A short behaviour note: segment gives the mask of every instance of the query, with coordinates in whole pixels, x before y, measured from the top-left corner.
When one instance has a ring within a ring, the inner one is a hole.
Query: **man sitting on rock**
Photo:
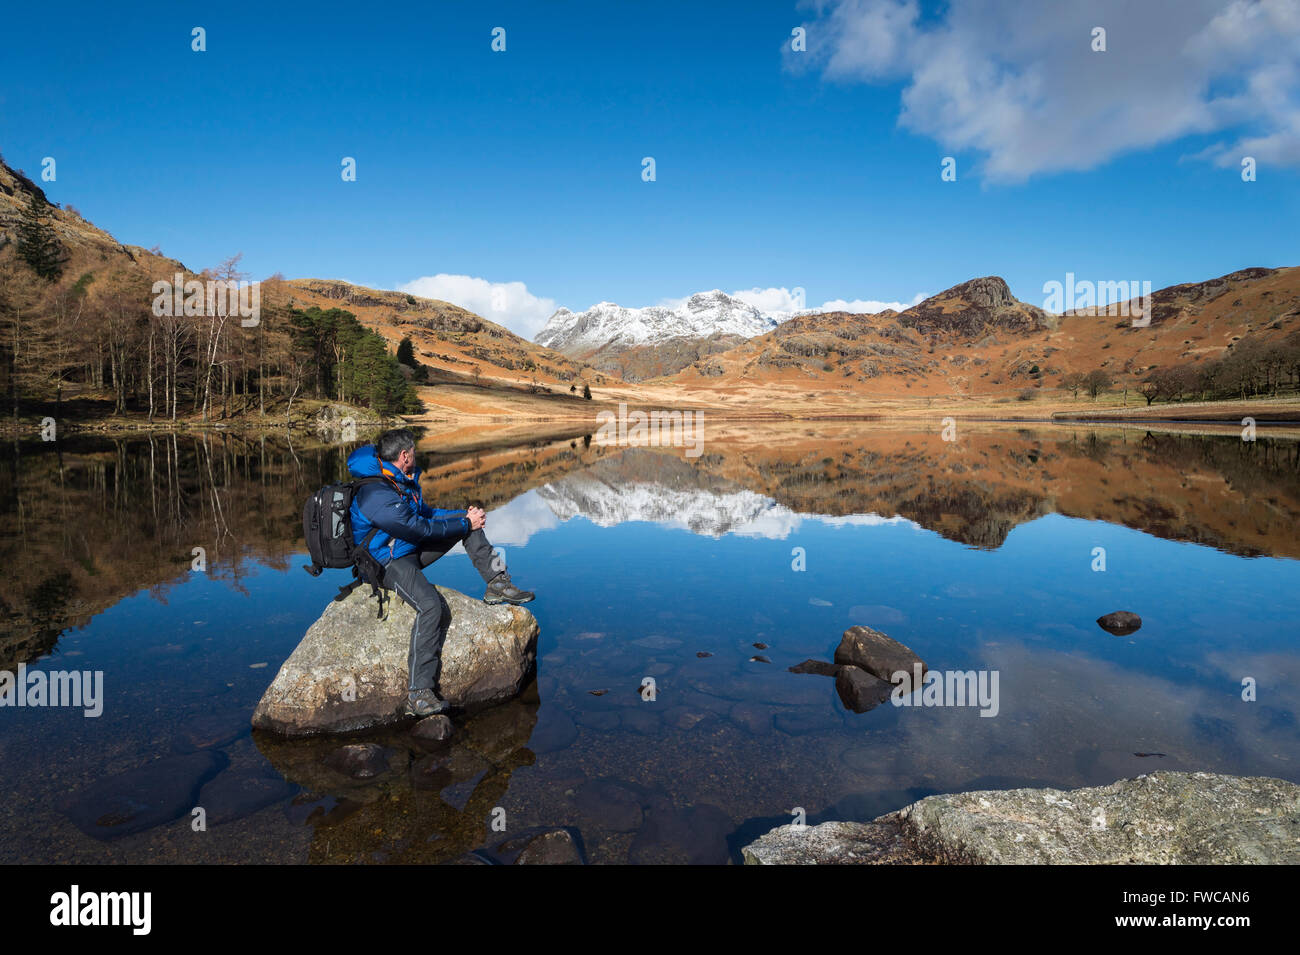
[[[363,484],[352,499],[351,516],[355,544],[359,545],[372,526],[378,529],[369,546],[370,553],[385,567],[383,582],[416,611],[408,658],[409,682],[406,714],[422,717],[444,712],[449,705],[435,693],[445,632],[442,599],[422,571],[460,541],[486,583],[485,603],[523,604],[536,595],[515,587],[483,531],[486,513],[475,505],[463,511],[431,508],[424,503],[415,460],[415,437],[408,429],[394,429],[381,434],[375,445],[362,446],[350,454],[347,464],[354,478],[381,476],[387,480]]]

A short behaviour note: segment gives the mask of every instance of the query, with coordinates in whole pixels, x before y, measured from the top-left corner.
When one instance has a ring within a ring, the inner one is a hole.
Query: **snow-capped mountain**
[[[713,336],[732,336],[750,338],[771,331],[785,316],[776,317],[763,314],[757,309],[719,290],[694,294],[676,308],[653,306],[641,308],[626,308],[610,302],[602,302],[582,312],[561,308],[555,312],[534,339],[537,344],[573,355],[598,351],[660,344],[675,339],[701,339]]]
[[[561,522],[581,516],[600,526],[608,527],[628,522],[650,522],[665,527],[685,529],[695,534],[717,538],[727,535],[784,540],[807,520],[835,526],[913,524],[902,516],[886,518],[873,514],[837,516],[798,513],[768,497],[745,489],[713,489],[669,486],[655,482],[614,486],[587,471],[545,485],[532,492],[545,503]]]

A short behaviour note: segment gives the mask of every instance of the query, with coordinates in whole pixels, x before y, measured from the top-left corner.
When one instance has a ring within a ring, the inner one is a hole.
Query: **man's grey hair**
[[[380,458],[385,461],[394,461],[405,450],[414,450],[416,442],[414,434],[408,429],[391,429],[380,435],[376,443],[377,452]]]

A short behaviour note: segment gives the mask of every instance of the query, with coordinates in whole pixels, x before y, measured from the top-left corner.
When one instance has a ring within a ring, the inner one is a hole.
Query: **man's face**
[[[394,462],[401,472],[410,478],[415,470],[415,454],[413,449],[407,449],[402,451]]]

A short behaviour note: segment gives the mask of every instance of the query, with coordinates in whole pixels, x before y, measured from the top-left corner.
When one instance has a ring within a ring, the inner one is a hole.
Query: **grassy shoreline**
[[[653,400],[658,395],[629,395],[616,401],[599,400],[560,412],[539,402],[491,402],[433,406],[419,415],[387,416],[333,402],[314,400],[296,402],[291,419],[282,408],[261,415],[252,411],[206,421],[194,417],[148,419],[147,413],[85,414],[87,408],[65,405],[65,411],[81,411],[55,419],[58,434],[252,433],[316,432],[323,427],[334,427],[348,416],[362,432],[406,424],[435,432],[493,431],[516,432],[521,441],[529,440],[530,432],[576,434],[599,427],[598,414],[611,411],[624,400],[629,409],[674,409],[673,403]],[[1258,427],[1300,426],[1300,398],[1259,399],[1132,406],[1046,403],[1040,409],[1013,410],[992,403],[932,402],[903,405],[891,402],[844,411],[801,410],[795,407],[761,411],[752,407],[698,406],[689,409],[715,421],[768,423],[789,422],[929,422],[951,417],[961,421],[1059,425],[1084,424],[1171,425],[1208,424],[1240,426],[1244,417],[1251,417]],[[11,415],[0,419],[0,435],[10,438],[41,435],[43,424],[54,409],[46,407],[24,412],[16,421]]]

